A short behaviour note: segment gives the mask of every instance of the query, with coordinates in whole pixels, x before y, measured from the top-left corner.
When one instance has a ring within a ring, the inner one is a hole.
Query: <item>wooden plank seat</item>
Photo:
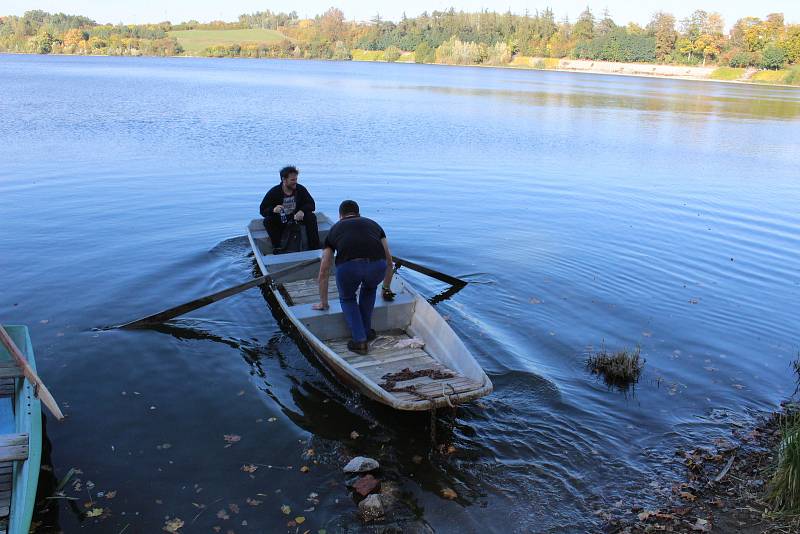
[[[4,532],[7,528],[7,517],[9,513],[11,502],[11,494],[13,475],[13,464],[10,462],[0,463],[0,518],[6,519],[6,523],[4,525],[0,522],[0,532]]]
[[[370,344],[370,352],[365,356],[347,350],[348,337],[324,341],[326,345],[342,356],[345,360],[381,387],[387,381],[382,377],[408,369],[413,372],[432,370],[450,374],[450,378],[434,378],[426,376],[396,381],[396,388],[412,386],[416,394],[408,391],[394,391],[393,394],[403,401],[416,401],[427,402],[427,397],[439,398],[480,389],[482,385],[441,364],[432,358],[419,343],[408,344],[413,340],[406,332],[380,332],[377,339]]]
[[[313,303],[319,302],[319,288],[317,279],[313,278],[281,284],[290,297],[291,300],[290,305],[295,305]],[[329,282],[328,297],[330,301],[338,300],[339,296],[335,280],[335,276],[331,276]]]
[[[19,377],[23,376],[22,370],[16,362],[12,360],[2,360],[0,363],[0,379],[5,378],[12,378]]]
[[[0,397],[12,397],[14,394],[16,386],[16,382],[14,378],[0,378]]]
[[[0,435],[0,462],[9,462],[19,460],[24,460],[28,458],[29,437],[27,433],[21,433],[17,434],[8,434]]]

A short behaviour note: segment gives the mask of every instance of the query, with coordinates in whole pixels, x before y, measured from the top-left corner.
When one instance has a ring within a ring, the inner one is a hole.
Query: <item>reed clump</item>
[[[587,357],[587,367],[592,373],[602,376],[607,386],[615,386],[621,389],[626,389],[637,382],[643,369],[644,361],[640,354],[640,346],[631,350],[625,349],[615,352],[609,352],[603,347],[597,352]]]
[[[774,474],[769,483],[767,497],[774,508],[780,512],[796,513],[800,512],[800,413],[795,411],[783,417],[780,427],[781,438],[778,450],[778,459]]]

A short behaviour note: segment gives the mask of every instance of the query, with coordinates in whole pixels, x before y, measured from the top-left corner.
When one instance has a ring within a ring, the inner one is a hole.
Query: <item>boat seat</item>
[[[292,306],[292,310],[297,318],[319,339],[325,340],[345,337],[351,334],[345,321],[339,300],[329,301],[330,308],[324,311],[312,309],[313,303],[300,304]],[[379,331],[397,329],[405,329],[410,323],[413,315],[415,297],[407,292],[397,294],[394,301],[386,302],[378,296],[372,316],[372,325],[374,329]]]
[[[28,433],[20,433],[16,434],[8,434],[0,435],[0,462],[6,462],[18,460],[24,460],[28,458],[29,438]]]
[[[0,379],[22,377],[23,373],[16,361],[8,360],[2,360],[0,363]]]

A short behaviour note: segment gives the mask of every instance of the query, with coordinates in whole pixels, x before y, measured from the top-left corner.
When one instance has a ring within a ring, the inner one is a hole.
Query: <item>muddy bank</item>
[[[625,509],[596,512],[607,520],[606,532],[630,534],[657,532],[779,533],[800,533],[800,516],[788,516],[777,513],[766,500],[767,488],[773,472],[781,436],[780,419],[787,413],[797,413],[800,405],[786,402],[780,411],[765,415],[760,424],[751,430],[733,429],[729,439],[720,439],[692,450],[676,450],[676,459],[686,467],[686,479],[673,483],[669,502],[659,509],[645,509],[635,506]]]

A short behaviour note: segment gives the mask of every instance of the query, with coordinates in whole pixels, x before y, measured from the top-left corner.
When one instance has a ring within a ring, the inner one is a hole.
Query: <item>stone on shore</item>
[[[367,497],[358,504],[361,517],[364,522],[369,522],[384,517],[384,507],[380,496],[376,494],[372,494]]]
[[[350,461],[343,469],[345,473],[362,473],[372,471],[380,467],[379,463],[375,460],[371,458],[361,456],[357,456]]]

